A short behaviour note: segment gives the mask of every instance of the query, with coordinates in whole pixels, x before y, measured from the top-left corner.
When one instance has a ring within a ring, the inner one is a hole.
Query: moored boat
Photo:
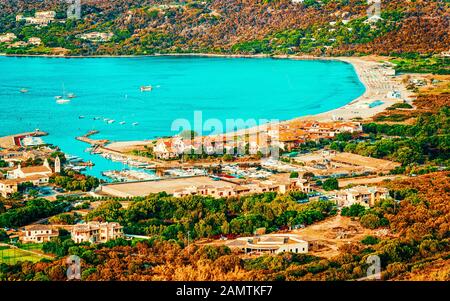
[[[72,100],[68,99],[60,98],[61,99],[57,99],[56,102],[56,103],[61,104],[65,104],[70,102]]]
[[[149,92],[153,90],[153,88],[150,84],[149,86],[141,86],[140,90],[142,91],[140,92]]]

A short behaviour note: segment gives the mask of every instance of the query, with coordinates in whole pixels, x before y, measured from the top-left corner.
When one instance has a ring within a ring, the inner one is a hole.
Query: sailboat
[[[64,83],[63,85],[63,93],[61,97],[56,97],[56,103],[61,104],[69,103],[71,100],[68,98],[64,98],[65,92]]]

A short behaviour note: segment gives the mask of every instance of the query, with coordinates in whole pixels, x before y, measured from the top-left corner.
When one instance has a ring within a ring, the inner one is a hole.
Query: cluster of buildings
[[[31,46],[38,46],[42,44],[42,42],[40,38],[36,37],[31,37],[26,41],[17,41],[17,36],[13,33],[5,33],[7,34],[0,35],[0,43],[3,43],[8,44],[8,48],[15,48]]]
[[[279,140],[281,144],[281,148],[285,150],[291,150],[298,147],[307,141],[318,141],[321,139],[330,139],[341,133],[360,133],[363,131],[361,122],[327,122],[309,121],[295,120],[285,124],[280,124],[279,131]]]
[[[85,40],[88,40],[94,42],[106,42],[111,40],[114,35],[113,33],[109,32],[91,32],[89,33],[85,33],[77,35],[77,39],[78,38]]]
[[[259,132],[247,135],[246,137],[237,135],[226,135],[214,137],[199,137],[192,139],[184,139],[178,136],[168,139],[159,139],[153,147],[153,153],[157,159],[169,160],[178,158],[183,154],[203,154],[212,155],[235,154],[242,155],[246,154],[255,155],[259,153],[268,154],[275,147],[285,150],[290,150],[299,146],[307,141],[317,141],[321,139],[329,139],[335,137],[337,134],[346,132],[353,133],[358,133],[362,132],[362,127],[361,123],[355,122],[328,122],[306,121],[293,121],[277,125],[277,129],[272,129],[265,132]]]
[[[291,179],[281,182],[273,181],[269,180],[265,181],[256,181],[251,183],[236,185],[230,182],[229,186],[218,187],[212,185],[190,186],[180,189],[174,191],[173,195],[176,197],[182,197],[195,195],[210,196],[215,198],[230,197],[236,197],[245,195],[256,194],[271,192],[285,193],[289,191],[300,191],[308,193],[312,190],[309,182],[304,179]]]
[[[71,226],[63,225],[33,225],[25,227],[19,239],[24,243],[41,243],[50,241],[53,237],[58,237],[59,233],[59,229],[65,229],[70,232],[72,240],[76,243],[82,243],[86,242],[93,243],[104,243],[108,241],[124,237],[123,228],[120,224],[113,222],[111,223],[89,222],[85,224],[79,224]]]
[[[203,154],[212,155],[235,154],[247,154],[256,155],[258,152],[265,153],[269,150],[271,141],[270,138],[264,139],[259,135],[254,138],[230,140],[228,137],[201,137],[193,139],[185,139],[177,136],[170,139],[162,139],[158,140],[153,148],[153,152],[156,158],[159,159],[167,160],[179,158],[183,154]]]
[[[56,16],[56,12],[54,11],[39,11],[35,13],[34,17],[26,17],[20,14],[16,16],[16,22],[26,21],[26,24],[39,26],[42,27],[46,26],[50,23],[54,21],[55,21]]]
[[[18,192],[20,184],[27,183],[31,183],[35,186],[40,186],[45,185],[49,183],[50,176],[54,173],[61,173],[61,163],[59,157],[56,157],[55,160],[54,169],[51,168],[47,159],[46,158],[42,166],[37,166],[23,167],[19,164],[17,168],[7,171],[6,178],[4,179],[0,179],[0,196],[7,198]]]
[[[288,252],[300,254],[304,254],[308,253],[308,242],[301,239],[298,235],[292,234],[270,234],[266,235],[259,235],[252,237],[246,237],[238,238],[225,244],[230,248],[237,250],[247,254],[260,254],[264,253],[273,254],[279,254],[284,252]]]

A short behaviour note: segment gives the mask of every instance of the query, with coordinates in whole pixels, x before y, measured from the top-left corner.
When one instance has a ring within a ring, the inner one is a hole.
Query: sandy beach
[[[237,136],[253,135],[273,129],[277,129],[278,125],[288,124],[294,121],[309,120],[323,122],[341,121],[366,120],[376,115],[396,103],[406,101],[411,104],[413,93],[407,90],[400,77],[389,75],[392,69],[387,62],[387,58],[374,56],[360,57],[322,57],[300,56],[277,56],[276,58],[284,59],[313,60],[332,60],[345,62],[351,64],[354,68],[360,80],[366,89],[362,95],[349,103],[339,108],[329,111],[314,115],[308,115],[281,122],[277,124],[267,124],[222,135],[217,135],[211,138],[215,138],[224,136],[229,138]],[[401,98],[393,98],[387,95],[394,91],[400,92]],[[379,104],[375,106],[370,105],[377,101]]]
[[[260,55],[256,56],[240,55],[195,54],[173,54],[170,56],[193,56],[243,58],[265,58],[269,57],[277,59],[312,60],[332,60],[345,62],[351,64],[354,68],[360,80],[366,89],[364,94],[342,107],[315,115],[300,116],[291,120],[281,122],[280,124],[285,124],[294,121],[303,120],[326,121],[339,121],[366,120],[383,111],[388,107],[396,103],[404,101],[412,102],[412,93],[407,90],[399,77],[390,75],[392,71],[392,67],[387,62],[387,58],[374,56],[358,57],[324,57],[302,56],[274,56]],[[121,152],[125,152],[130,151],[133,147],[137,147],[150,144],[151,140],[144,141],[128,141],[114,142],[108,145],[108,148]],[[245,129],[224,135],[228,137],[239,136],[267,131],[268,125],[263,125],[249,129]],[[388,94],[394,91],[400,92],[401,98],[392,98]],[[372,106],[376,101],[378,105]]]

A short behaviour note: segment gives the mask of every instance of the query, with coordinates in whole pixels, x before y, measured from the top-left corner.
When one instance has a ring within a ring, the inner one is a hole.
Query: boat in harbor
[[[136,126],[140,124],[137,122],[132,123],[133,126]]]
[[[140,92],[149,92],[153,90],[153,88],[150,84],[149,86],[141,86],[140,90],[142,91]]]
[[[116,121],[114,120],[108,120],[107,123],[110,124],[114,123]]]
[[[67,98],[72,99],[72,98],[76,98],[76,94],[72,93],[68,93],[67,96]]]
[[[28,93],[29,91],[29,90],[25,88],[21,88],[23,89],[20,89],[20,93]]]
[[[84,119],[86,117],[82,115],[81,116],[80,114],[79,119]]]
[[[125,123],[127,122],[123,121],[119,123],[121,124],[119,125],[122,125],[127,124]]]
[[[94,117],[93,120],[100,120],[100,117]]]

